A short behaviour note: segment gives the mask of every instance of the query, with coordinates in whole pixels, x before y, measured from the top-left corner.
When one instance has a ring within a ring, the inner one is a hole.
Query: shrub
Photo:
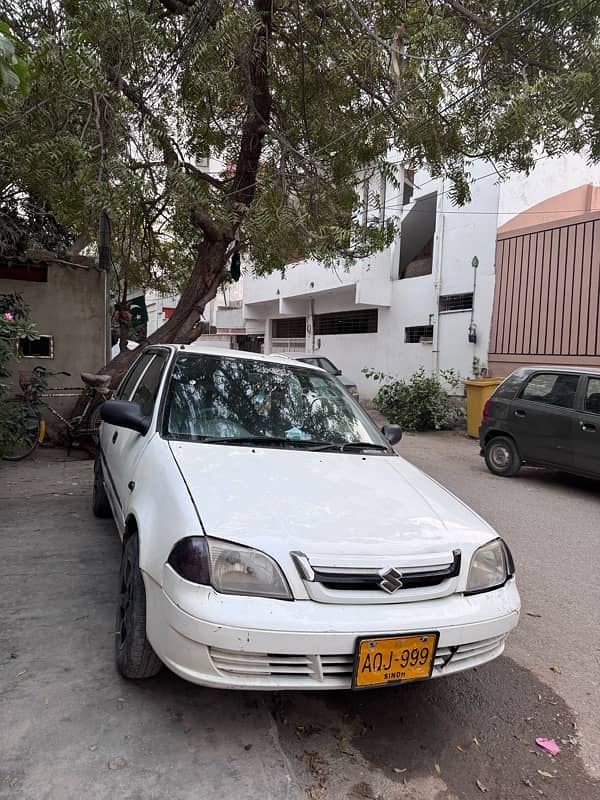
[[[10,362],[16,357],[18,340],[22,338],[34,339],[38,338],[33,325],[29,320],[29,309],[19,294],[0,294],[0,456],[5,445],[5,435],[14,428],[15,421],[13,416],[14,408],[8,401],[15,392],[15,387],[7,384],[7,380],[11,373],[10,368]]]
[[[374,406],[393,424],[400,424],[406,430],[424,431],[429,430],[439,430],[452,427],[458,413],[448,397],[448,389],[456,387],[459,382],[459,374],[454,370],[443,370],[439,376],[427,374],[422,366],[407,380],[368,369],[363,370],[364,374],[382,384],[374,399]]]

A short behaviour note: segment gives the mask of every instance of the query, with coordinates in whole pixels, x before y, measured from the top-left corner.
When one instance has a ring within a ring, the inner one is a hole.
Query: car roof
[[[297,352],[288,352],[286,353],[280,353],[278,354],[290,359],[300,360],[309,358],[312,359],[323,358],[333,363],[330,357],[322,353],[318,352],[313,352],[311,353],[307,352],[303,353]]]
[[[545,364],[543,365],[525,365],[514,370],[512,374],[520,373],[527,375],[536,372],[579,373],[582,374],[589,374],[595,376],[600,376],[600,367],[576,366],[570,366]]]
[[[164,346],[176,351],[205,355],[221,355],[225,357],[236,358],[253,361],[283,364],[289,365],[291,363],[303,368],[323,372],[319,367],[302,362],[295,361],[295,357],[301,354],[290,354],[289,356],[285,354],[275,353],[267,355],[233,349],[225,344],[223,345],[200,342],[194,342],[188,345],[176,345],[172,344],[156,346]]]

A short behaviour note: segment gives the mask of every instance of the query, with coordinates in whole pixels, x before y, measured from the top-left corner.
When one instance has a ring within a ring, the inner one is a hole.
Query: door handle
[[[118,431],[115,431],[112,437],[112,443],[114,444],[116,441],[118,437]]]
[[[514,412],[514,416],[522,418],[526,416],[526,412],[522,410],[515,410]]]
[[[582,431],[589,432],[595,432],[597,427],[593,424],[588,423],[580,422],[580,427]]]

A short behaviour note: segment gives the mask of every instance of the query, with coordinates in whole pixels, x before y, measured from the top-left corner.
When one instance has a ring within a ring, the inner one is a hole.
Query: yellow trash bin
[[[491,396],[496,388],[505,379],[501,378],[480,378],[466,380],[462,381],[466,388],[467,420],[467,432],[469,436],[477,438],[479,434],[479,428],[483,415],[483,410],[485,403]]]

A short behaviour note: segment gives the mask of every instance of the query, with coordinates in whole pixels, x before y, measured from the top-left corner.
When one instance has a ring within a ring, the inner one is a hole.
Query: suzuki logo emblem
[[[390,594],[394,593],[403,587],[403,580],[402,582],[403,573],[395,568],[389,568],[386,570],[382,570],[379,574],[382,579],[379,583],[379,587]]]

